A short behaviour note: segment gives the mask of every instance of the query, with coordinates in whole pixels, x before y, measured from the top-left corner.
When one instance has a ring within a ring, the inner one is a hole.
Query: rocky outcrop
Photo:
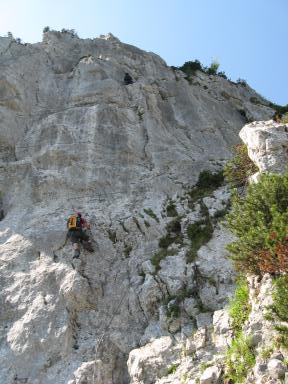
[[[249,120],[270,118],[273,112],[251,88],[199,72],[187,80],[182,72],[171,70],[159,56],[122,43],[111,35],[95,39],[78,39],[73,33],[45,32],[42,43],[21,45],[10,38],[0,38],[0,187],[1,195],[0,248],[1,288],[0,333],[1,339],[0,384],[15,384],[90,383],[95,382],[124,384],[130,380],[126,364],[129,354],[132,379],[141,380],[136,367],[148,363],[136,357],[139,346],[145,351],[158,340],[173,340],[173,351],[178,351],[178,340],[193,353],[176,376],[186,375],[190,366],[201,376],[200,362],[210,361],[221,365],[213,355],[216,351],[210,330],[215,312],[222,309],[233,290],[234,271],[226,258],[224,248],[231,235],[224,231],[215,214],[225,207],[228,197],[226,187],[220,187],[204,199],[192,200],[188,193],[202,170],[218,171],[230,155],[231,146],[238,141],[238,130]],[[94,240],[94,253],[82,252],[79,260],[72,259],[72,246],[65,241],[67,216],[76,210],[82,212],[91,223],[91,236]],[[191,246],[188,227],[199,220],[208,220],[215,234],[196,252],[195,261],[185,257]],[[123,85],[124,72],[129,72],[136,81],[127,87]],[[149,371],[154,379],[165,381],[153,366]],[[157,356],[147,351],[149,365],[157,364]],[[175,218],[181,223],[168,231],[167,226]],[[160,249],[158,241],[164,237],[170,244]],[[167,208],[170,203],[176,207],[172,217]],[[219,349],[223,342],[223,332],[219,330]],[[165,363],[160,362],[162,376]],[[261,101],[255,105],[253,97]]]
[[[281,173],[286,170],[286,166],[288,159],[288,124],[277,123],[271,120],[267,121],[258,121],[244,126],[239,135],[247,147],[249,156],[259,169],[259,172],[266,172]]]

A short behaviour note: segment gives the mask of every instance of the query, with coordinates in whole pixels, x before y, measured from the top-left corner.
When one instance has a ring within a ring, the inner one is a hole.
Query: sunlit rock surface
[[[182,72],[172,70],[159,56],[122,43],[112,35],[99,38],[82,40],[68,33],[50,32],[43,35],[43,43],[19,45],[10,38],[0,38],[0,201],[0,279],[1,295],[0,318],[0,383],[54,384],[95,383],[123,384],[140,377],[135,366],[129,375],[126,362],[132,350],[159,338],[176,336],[183,343],[196,332],[189,346],[204,362],[216,351],[205,329],[212,323],[213,311],[222,309],[233,289],[233,270],[226,258],[225,247],[230,236],[215,222],[213,239],[198,251],[199,260],[189,261],[185,256],[191,243],[184,228],[199,217],[199,205],[194,207],[185,193],[195,184],[201,170],[218,171],[230,156],[231,146],[239,141],[238,131],[248,121],[269,119],[273,113],[265,101],[249,87],[199,72],[187,80]],[[95,253],[82,252],[79,260],[73,260],[71,243],[65,242],[67,217],[74,211],[81,211],[91,223],[91,235],[94,240]],[[174,218],[167,215],[168,198],[175,202],[181,222],[183,242],[172,246],[174,253],[155,267],[148,261],[159,251],[158,240],[166,234],[166,225]],[[205,202],[211,216],[224,205],[226,191],[221,189]],[[126,87],[123,82],[125,72],[129,72],[136,82]],[[176,318],[169,316],[175,305],[180,307],[180,316]],[[154,379],[158,374],[152,369],[145,374]],[[169,296],[180,295],[182,300]]]

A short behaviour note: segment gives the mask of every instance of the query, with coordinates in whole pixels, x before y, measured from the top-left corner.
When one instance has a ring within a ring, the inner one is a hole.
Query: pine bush
[[[246,272],[251,272],[261,275],[266,272],[273,273],[277,273],[287,271],[287,249],[288,245],[287,241],[288,219],[288,172],[283,175],[269,174],[263,174],[257,184],[248,185],[246,197],[242,198],[235,192],[232,198],[232,207],[231,211],[227,216],[227,226],[236,236],[236,240],[227,246],[230,252],[230,256],[235,262],[237,269]]]

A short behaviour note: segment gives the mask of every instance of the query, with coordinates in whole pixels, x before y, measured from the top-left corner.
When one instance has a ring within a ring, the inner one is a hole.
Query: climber
[[[131,76],[130,77],[129,73],[125,73],[124,82],[125,85],[133,84],[133,80]]]
[[[74,253],[73,258],[79,258],[80,254],[80,247],[79,243],[82,243],[84,249],[88,250],[90,252],[94,251],[90,240],[86,230],[90,229],[90,225],[86,220],[82,218],[82,215],[79,211],[76,215],[72,215],[68,218],[67,223],[68,232],[67,237],[71,239],[72,245],[73,243]]]

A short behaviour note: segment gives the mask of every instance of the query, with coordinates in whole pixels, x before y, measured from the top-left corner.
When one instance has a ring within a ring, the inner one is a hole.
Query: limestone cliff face
[[[222,308],[233,289],[233,272],[225,257],[224,247],[230,236],[213,220],[214,237],[198,253],[199,261],[189,261],[185,254],[190,245],[187,231],[188,225],[203,219],[203,204],[198,201],[192,206],[186,193],[197,180],[200,170],[219,170],[230,155],[231,146],[238,141],[238,131],[249,120],[269,119],[273,112],[252,89],[198,71],[189,83],[182,72],[172,70],[156,55],[122,43],[111,35],[100,38],[82,40],[67,33],[49,32],[43,35],[43,42],[31,45],[21,45],[8,38],[0,38],[0,186],[1,196],[0,247],[1,289],[0,334],[1,340],[0,383],[48,384],[53,383],[130,383],[126,362],[131,350],[161,337],[179,337],[211,323],[213,312]],[[82,251],[81,260],[72,260],[71,245],[65,242],[67,216],[76,209],[82,211],[91,222],[95,248],[93,255]],[[167,205],[172,197],[181,227],[182,244],[176,244],[172,253],[155,268],[149,259],[157,252],[159,239],[167,234],[167,224],[171,222]],[[204,202],[211,218],[224,207],[229,197],[225,187],[221,187]],[[183,312],[178,323],[167,316],[166,302],[172,306],[176,296],[181,294]],[[129,71],[136,83],[124,87],[124,73]],[[153,383],[154,375],[142,383]],[[191,293],[183,297],[183,291]]]

